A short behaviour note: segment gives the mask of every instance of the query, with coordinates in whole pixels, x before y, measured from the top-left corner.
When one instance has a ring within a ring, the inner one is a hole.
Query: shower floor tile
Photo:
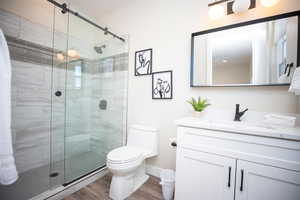
[[[9,186],[0,186],[0,200],[26,200],[38,195],[52,188],[55,188],[82,176],[92,171],[105,165],[106,161],[106,157],[101,155],[94,152],[87,152],[69,158],[66,160],[57,162],[51,165],[47,165],[43,166],[33,169],[27,171],[19,174],[19,179],[13,184]],[[49,174],[55,172],[59,175],[50,179]]]
[[[14,184],[7,186],[0,186],[0,194],[1,200],[25,200],[37,195],[43,192],[48,190],[50,187],[50,182],[49,177],[50,165],[39,167],[19,174],[19,178]]]

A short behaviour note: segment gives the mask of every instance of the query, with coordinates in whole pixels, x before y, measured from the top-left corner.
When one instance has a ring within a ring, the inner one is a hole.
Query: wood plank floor
[[[92,183],[78,191],[67,197],[63,199],[65,200],[111,200],[109,197],[109,187],[111,179],[111,175],[109,174],[98,180]],[[126,199],[129,200],[163,200],[162,194],[161,187],[159,183],[159,179],[154,177],[150,177],[147,182],[128,198]]]

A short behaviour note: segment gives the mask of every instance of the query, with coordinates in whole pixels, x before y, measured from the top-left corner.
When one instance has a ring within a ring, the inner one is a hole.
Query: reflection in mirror
[[[216,86],[239,85],[274,85],[289,84],[294,70],[297,64],[297,55],[298,49],[297,45],[298,35],[298,16],[264,22],[215,32],[210,32],[206,34],[199,34],[194,37],[193,62],[192,68],[193,74],[193,86]]]

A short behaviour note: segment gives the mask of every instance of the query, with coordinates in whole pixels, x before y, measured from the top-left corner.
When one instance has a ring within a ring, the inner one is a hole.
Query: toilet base
[[[145,174],[145,161],[138,167],[139,168],[130,174],[123,176],[113,175],[110,187],[110,190],[109,197],[113,199],[114,200],[123,200],[127,198],[128,197],[139,188],[148,180],[149,176]]]

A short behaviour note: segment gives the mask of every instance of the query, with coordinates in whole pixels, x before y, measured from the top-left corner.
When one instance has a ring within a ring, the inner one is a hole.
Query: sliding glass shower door
[[[0,185],[0,199],[11,200],[26,200],[69,183],[91,172],[104,166],[107,153],[112,149],[121,145],[126,127],[128,56],[127,43],[103,34],[102,31],[72,15],[62,13],[60,9],[45,1],[40,1],[35,8],[39,12],[44,12],[46,20],[28,19],[10,11],[0,9],[0,27],[4,33],[8,44],[12,67],[11,94],[11,105],[12,109],[11,124],[14,155],[19,176],[18,180],[13,184],[6,186]]]
[[[56,18],[54,27],[65,24],[66,29],[65,40],[55,32],[53,45],[57,52],[54,59],[52,97],[52,166],[51,173],[53,176],[53,186],[59,182],[67,184],[87,174],[105,166],[107,153],[112,149],[121,146],[123,142],[123,135],[126,129],[127,86],[128,58],[127,47],[126,43],[106,35],[99,29],[87,23],[81,19],[75,16],[67,14],[62,14],[58,11],[55,16]]]

